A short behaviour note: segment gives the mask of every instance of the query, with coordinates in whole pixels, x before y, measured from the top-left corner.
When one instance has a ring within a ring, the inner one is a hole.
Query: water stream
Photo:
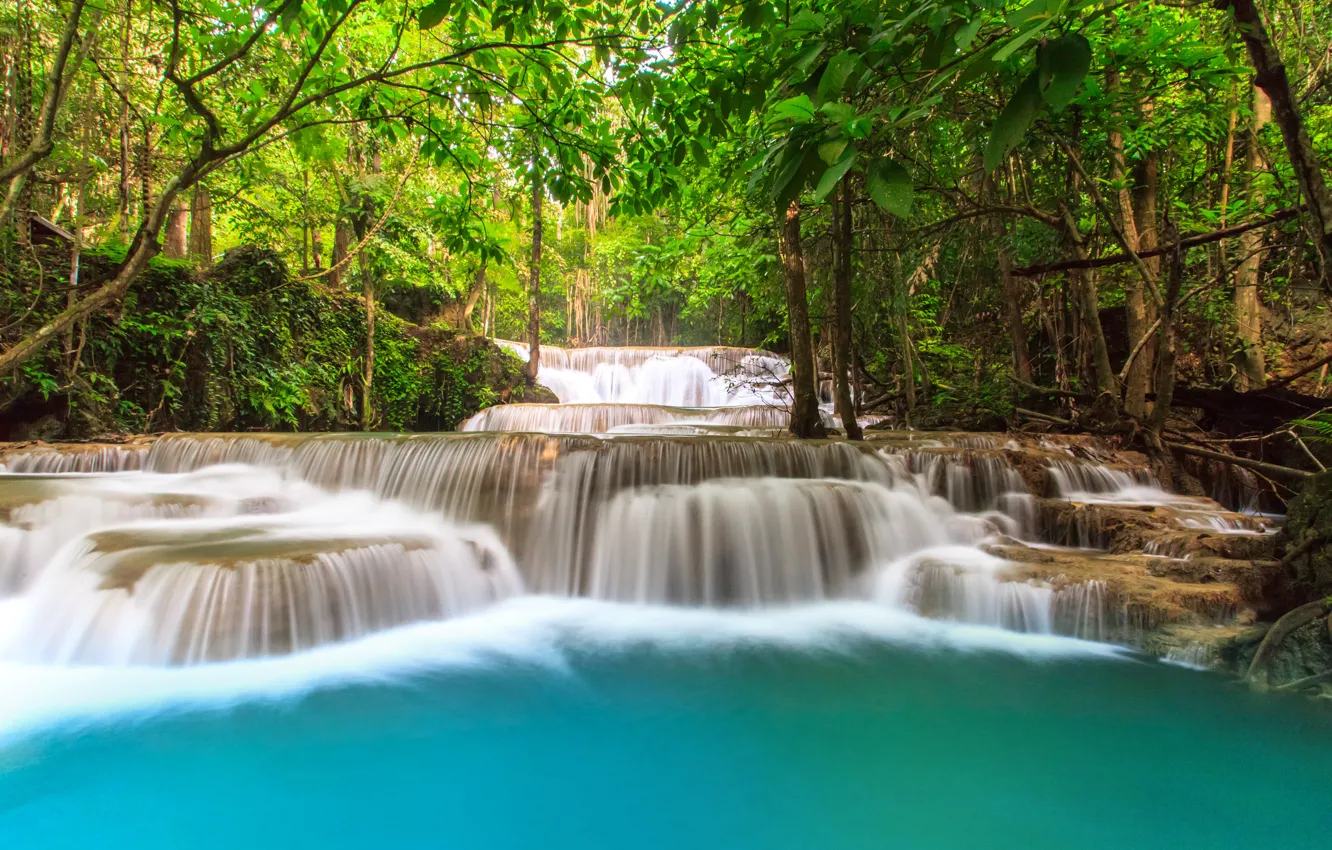
[[[1000,436],[881,432],[863,444],[783,438],[785,363],[767,352],[733,349],[542,349],[541,377],[563,403],[492,407],[455,434],[165,435],[149,447],[16,450],[0,458],[0,831],[4,847],[468,847],[1190,847],[1299,846],[1323,835],[1332,745],[1327,715],[1295,700],[1247,697],[1209,674],[1157,661],[1112,643],[1143,644],[1162,627],[1222,628],[1245,602],[1231,585],[1162,584],[1142,563],[1185,562],[1190,541],[1209,535],[1261,542],[1272,522],[1164,491],[1149,473],[1074,443],[1022,443]],[[1152,541],[1125,555],[1117,531],[1124,509],[1148,517]]]

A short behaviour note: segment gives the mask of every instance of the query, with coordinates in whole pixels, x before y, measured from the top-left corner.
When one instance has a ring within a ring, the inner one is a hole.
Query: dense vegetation
[[[811,410],[818,371],[834,373],[842,409],[872,402],[918,422],[945,408],[1011,414],[1016,407],[1113,427],[1158,446],[1174,401],[1216,414],[1226,403],[1198,393],[1253,390],[1314,364],[1291,388],[1307,401],[1279,415],[1320,423],[1314,399],[1326,388],[1332,204],[1325,176],[1332,151],[1332,7],[1307,0],[1229,0],[1213,3],[957,0],[650,3],[645,0],[274,0],[249,4],[219,0],[25,1],[0,9],[3,87],[0,277],[0,404],[16,419],[47,411],[74,424],[68,433],[173,428],[447,427],[512,384],[511,362],[468,346],[467,333],[576,345],[726,343],[790,351],[796,366],[794,431],[807,437],[822,429]],[[1241,421],[1231,438],[1272,429]],[[224,256],[248,243],[272,252]]]

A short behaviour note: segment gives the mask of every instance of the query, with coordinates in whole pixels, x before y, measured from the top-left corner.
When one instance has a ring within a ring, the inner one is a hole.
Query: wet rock
[[[1146,543],[1179,525],[1178,518],[1173,510],[1164,506],[1085,503],[1047,498],[1038,500],[1036,509],[1042,539],[1060,545],[1120,552],[1142,551]]]

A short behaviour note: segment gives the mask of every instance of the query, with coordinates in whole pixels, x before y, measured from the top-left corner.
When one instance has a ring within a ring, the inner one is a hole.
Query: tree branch
[[[1142,259],[1170,254],[1178,243],[1179,249],[1187,249],[1234,237],[1250,230],[1275,224],[1293,218],[1306,210],[1306,206],[1302,205],[1279,211],[1270,216],[1244,224],[1182,238],[1177,242],[1138,252],[1137,256]],[[1012,270],[1012,275],[1019,277],[1031,277],[1071,270],[1100,268],[1133,261],[1128,254],[1123,253],[1103,257],[1034,265]]]

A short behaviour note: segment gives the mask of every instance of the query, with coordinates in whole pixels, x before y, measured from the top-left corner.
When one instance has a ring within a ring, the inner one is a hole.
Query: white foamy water
[[[261,467],[222,466],[178,475],[132,474],[114,477],[3,482],[7,485],[41,484],[33,503],[13,509],[1,553],[6,588],[15,596],[8,602],[0,658],[63,664],[187,664],[292,652],[412,622],[449,617],[522,592],[522,582],[506,549],[489,527],[456,525],[359,491],[331,494]]]
[[[288,656],[188,667],[53,666],[0,661],[0,738],[54,723],[89,722],[203,708],[219,708],[258,700],[287,701],[321,688],[352,684],[402,682],[431,671],[488,668],[507,663],[540,667],[557,673],[569,669],[569,652],[611,652],[652,646],[679,652],[762,646],[824,654],[854,651],[868,640],[924,652],[1001,652],[1039,662],[1075,658],[1128,658],[1118,647],[1045,635],[1025,634],[936,622],[871,603],[843,602],[760,611],[742,612],[525,597],[502,603],[479,613],[440,622],[411,625]]]
[[[760,350],[720,347],[564,349],[542,345],[538,380],[567,404],[609,403],[693,407],[713,407],[747,405],[785,406],[790,400],[782,381],[789,374],[789,364],[784,359]],[[528,347],[520,342],[495,341],[525,360],[529,357]]]

